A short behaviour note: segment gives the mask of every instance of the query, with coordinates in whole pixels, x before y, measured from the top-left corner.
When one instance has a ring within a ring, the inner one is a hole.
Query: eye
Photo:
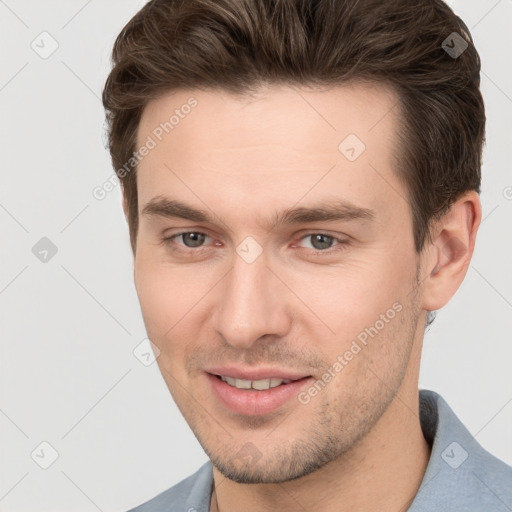
[[[181,240],[183,246],[191,249],[201,247],[206,239],[206,238],[210,238],[206,234],[199,232],[183,232],[174,235],[164,240],[173,241],[176,239]]]
[[[322,233],[311,233],[301,238],[301,240],[310,240],[310,248],[315,250],[324,252],[328,252],[333,246],[342,245],[344,242],[332,236]]]

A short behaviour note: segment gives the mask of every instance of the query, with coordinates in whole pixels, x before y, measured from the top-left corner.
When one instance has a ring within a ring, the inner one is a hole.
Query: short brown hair
[[[401,114],[399,167],[397,172],[407,187],[413,219],[415,247],[420,251],[429,235],[430,221],[442,215],[456,199],[469,190],[480,192],[480,169],[485,126],[484,104],[480,91],[480,60],[468,29],[442,0],[151,0],[126,25],[116,39],[112,55],[113,67],[107,79],[103,93],[103,102],[107,116],[109,149],[127,201],[131,244],[135,252],[138,223],[136,164],[133,160],[139,121],[148,101],[173,90],[188,88],[203,89],[220,88],[238,94],[248,94],[267,82],[313,87],[334,85],[360,80],[381,82],[392,86],[398,94]],[[459,55],[448,52],[457,43],[464,51]]]

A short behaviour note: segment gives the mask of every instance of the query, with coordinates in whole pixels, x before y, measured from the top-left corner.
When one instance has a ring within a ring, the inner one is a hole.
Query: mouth
[[[236,376],[230,371],[231,375],[225,375],[229,372],[214,373],[206,372],[206,376],[210,384],[210,388],[215,401],[223,410],[227,409],[231,412],[247,416],[258,416],[268,414],[290,405],[297,401],[299,393],[314,380],[312,376],[284,375],[267,375],[263,378],[240,378],[240,374]]]
[[[288,384],[302,379],[292,380],[294,379],[285,379],[277,377],[273,377],[265,379],[256,380],[252,380],[240,379],[227,376],[219,375],[214,375],[218,378],[225,382],[229,385],[238,389],[263,391],[280,386],[284,384]]]

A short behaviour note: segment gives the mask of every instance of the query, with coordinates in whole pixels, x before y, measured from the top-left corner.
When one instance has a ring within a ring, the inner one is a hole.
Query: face
[[[253,97],[244,99],[219,91],[178,91],[151,102],[144,111],[138,131],[138,145],[151,147],[138,166],[139,227],[135,258],[135,282],[148,335],[160,352],[157,362],[171,394],[214,466],[232,481],[274,483],[298,478],[322,467],[346,453],[375,426],[393,400],[411,369],[411,350],[422,330],[421,289],[417,284],[419,260],[414,248],[411,214],[406,191],[395,172],[396,95],[382,86],[354,85],[324,90],[298,90],[270,85]]]

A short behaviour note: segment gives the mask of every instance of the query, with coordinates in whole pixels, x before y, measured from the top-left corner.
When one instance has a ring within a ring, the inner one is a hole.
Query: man
[[[466,27],[441,0],[222,0],[150,1],[124,28],[113,47],[113,68],[104,89],[112,160],[123,187],[123,203],[134,253],[134,278],[145,324],[167,387],[210,460],[192,476],[134,510],[141,511],[265,511],[269,510],[362,511],[512,510],[512,469],[482,449],[439,395],[417,389],[424,328],[457,291],[468,269],[481,216],[479,197],[481,157],[485,117],[479,86],[480,61]]]

